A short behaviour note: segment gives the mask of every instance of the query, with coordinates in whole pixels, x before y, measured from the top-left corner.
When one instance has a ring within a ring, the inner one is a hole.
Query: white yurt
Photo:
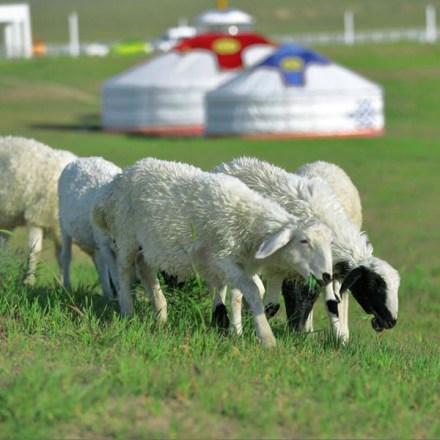
[[[181,41],[169,52],[156,56],[125,72],[106,81],[102,88],[102,125],[104,130],[108,130],[159,135],[191,135],[203,133],[205,117],[204,108],[204,99],[206,92],[212,90],[239,73],[246,66],[250,66],[264,59],[274,47],[270,41],[256,33],[248,32],[235,35],[220,33],[204,33]]]
[[[383,90],[375,83],[311,50],[292,44],[284,44],[255,66],[242,72],[206,95],[206,123],[205,134],[209,136],[227,136],[232,135],[262,137],[372,136],[382,134],[384,125],[383,102]]]

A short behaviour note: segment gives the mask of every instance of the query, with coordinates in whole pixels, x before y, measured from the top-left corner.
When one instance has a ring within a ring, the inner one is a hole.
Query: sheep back
[[[337,195],[350,219],[360,230],[362,226],[362,210],[359,192],[348,175],[337,165],[323,161],[316,161],[302,166],[295,171],[295,174],[311,178],[320,178],[324,180]]]
[[[155,263],[156,267],[181,276],[192,275],[193,263],[225,258],[232,258],[237,262],[254,254],[265,237],[272,233],[277,232],[289,222],[294,223],[295,218],[278,205],[250,189],[238,179],[230,176],[207,173],[191,165],[148,158],[140,161],[126,169],[109,184],[100,201],[96,204],[93,215],[96,223],[102,227],[109,229],[115,237],[119,250],[130,252],[133,247],[133,242],[142,246],[145,260]]]
[[[276,166],[252,157],[240,157],[228,163],[224,163],[212,170],[217,173],[224,173],[237,177],[254,190],[260,192],[266,197],[276,202],[293,215],[302,219],[311,218],[317,219],[328,226],[333,231],[333,256],[336,262],[341,261],[349,261],[354,262],[370,257],[373,249],[369,243],[365,234],[361,233],[359,228],[355,226],[349,218],[335,191],[322,178],[296,175]]]
[[[59,238],[58,207],[58,178],[63,168],[77,157],[73,154],[66,151],[53,149],[35,140],[19,137],[8,136],[0,138],[0,227],[12,229],[17,226],[22,226],[29,223],[42,228]]]
[[[62,232],[73,238],[78,245],[86,252],[90,254],[94,252],[96,246],[94,233],[91,222],[91,208],[93,201],[97,194],[99,188],[108,183],[122,170],[112,163],[100,157],[87,157],[85,158],[80,158],[70,163],[65,167],[60,176],[58,185],[59,197],[59,215]]]

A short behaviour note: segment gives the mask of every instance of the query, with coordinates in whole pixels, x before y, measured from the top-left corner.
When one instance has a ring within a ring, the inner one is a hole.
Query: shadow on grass
[[[37,268],[37,282],[33,285],[28,285],[24,283],[27,270],[27,252],[4,245],[0,247],[0,293],[3,304],[2,310],[6,313],[11,310],[18,310],[37,304],[39,309],[45,314],[56,308],[70,310],[73,316],[93,313],[98,320],[109,320],[114,316],[115,304],[108,302],[98,291],[97,284],[91,285],[81,285],[74,289],[66,290],[55,278],[52,283],[44,284],[38,281],[39,268]]]
[[[44,278],[39,273],[41,266],[37,268],[36,276],[37,280],[34,285],[26,285],[23,281],[25,277],[27,266],[27,254],[23,251],[4,246],[0,251],[0,314],[8,315],[15,319],[19,319],[31,311],[41,316],[62,315],[73,322],[84,320],[91,322],[107,323],[119,319],[117,298],[110,302],[103,296],[99,282],[78,285],[71,289],[65,289],[56,278],[46,281],[40,281]],[[170,326],[176,328],[184,323],[192,329],[209,327],[211,316],[211,299],[206,285],[199,280],[192,279],[183,284],[175,282],[170,288],[161,279],[168,304]],[[135,317],[143,321],[154,321],[155,313],[140,284],[134,286],[135,293],[134,297]]]
[[[172,135],[162,133],[148,132],[130,132],[122,130],[104,130],[101,123],[101,119],[99,114],[84,114],[79,117],[77,122],[67,123],[62,123],[44,122],[29,124],[28,128],[39,130],[44,130],[66,132],[88,132],[86,131],[101,132],[104,134],[111,134],[115,133],[120,134],[124,134],[128,137],[135,138],[147,138],[156,139],[156,138],[177,140],[182,139],[186,139],[199,138],[203,137],[201,134],[183,133]]]
[[[96,289],[97,285],[80,285],[76,288],[67,290],[62,285],[58,285],[51,287],[37,285],[28,287],[28,298],[38,301],[42,308],[51,307],[51,301],[59,302],[61,308],[68,309],[73,319],[82,319],[85,317],[93,317],[99,321],[104,322],[112,321],[118,308],[117,301],[110,302]]]
[[[39,130],[67,131],[102,131],[100,116],[99,114],[92,113],[88,114],[84,114],[79,116],[77,122],[73,122],[70,124],[66,124],[49,122],[45,122],[30,124],[28,128]]]

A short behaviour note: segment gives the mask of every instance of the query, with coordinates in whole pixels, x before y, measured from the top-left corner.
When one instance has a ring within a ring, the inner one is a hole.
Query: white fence
[[[271,39],[281,42],[292,42],[306,46],[344,44],[384,43],[401,42],[434,43],[440,40],[440,32],[437,31],[434,38],[426,33],[426,29],[394,29],[390,30],[379,30],[356,32],[348,42],[345,32],[310,33],[286,35],[270,35]],[[113,44],[81,43],[79,47],[79,54],[87,56],[106,56],[109,52]],[[61,44],[46,44],[45,56],[68,56],[72,55],[71,46],[67,43]],[[4,49],[0,48],[0,58],[6,57],[6,53]]]
[[[408,41],[424,43],[434,43],[438,41],[439,35],[436,22],[436,10],[434,6],[428,5],[425,9],[425,28],[360,31],[355,32],[355,22],[353,12],[347,10],[344,14],[344,28],[342,32],[287,35],[273,36],[274,39],[285,42],[294,42],[305,45],[320,44],[345,44],[349,45],[363,43],[376,43],[399,42]]]
[[[393,29],[389,30],[383,30],[361,31],[355,32],[349,40],[345,32],[310,33],[306,34],[278,35],[270,35],[275,40],[285,42],[293,42],[306,45],[347,44],[378,43],[403,42],[434,43],[440,39],[440,32],[436,31],[435,36],[427,33],[426,29]]]
[[[350,11],[346,11],[344,15],[343,26],[343,30],[339,32],[306,33],[287,35],[271,35],[272,40],[283,42],[291,42],[306,45],[344,44],[349,45],[367,43],[403,42],[405,41],[423,43],[435,43],[439,41],[440,33],[437,29],[436,18],[436,11],[434,6],[428,5],[425,9],[425,28],[358,31],[355,30],[355,23],[354,14]],[[80,55],[93,56],[104,56],[110,53],[115,44],[80,43],[79,38],[79,30],[78,17],[76,13],[72,13],[69,17],[69,32],[70,42],[63,44],[45,44],[44,56],[76,56]],[[0,48],[0,58],[6,57],[8,54],[5,49]],[[150,52],[152,45],[146,42],[145,48],[149,47]]]

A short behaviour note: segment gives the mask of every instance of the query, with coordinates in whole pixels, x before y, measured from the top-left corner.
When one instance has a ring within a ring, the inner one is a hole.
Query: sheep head
[[[331,248],[332,234],[329,228],[323,224],[315,221],[299,226],[297,225],[287,225],[277,233],[268,237],[261,245],[255,256],[258,259],[263,259],[268,257],[278,251],[276,258],[280,269],[284,268],[288,272],[297,272],[306,280],[313,277],[320,286],[328,285],[332,278],[332,253]]]
[[[398,290],[400,282],[400,278],[398,272],[387,263],[373,256],[372,258],[352,270],[348,274],[342,284],[340,291],[341,294],[347,290],[351,291],[354,297],[367,314],[372,314],[374,317],[371,323],[374,330],[379,332],[385,329],[390,329],[394,327],[397,321],[398,305]]]

